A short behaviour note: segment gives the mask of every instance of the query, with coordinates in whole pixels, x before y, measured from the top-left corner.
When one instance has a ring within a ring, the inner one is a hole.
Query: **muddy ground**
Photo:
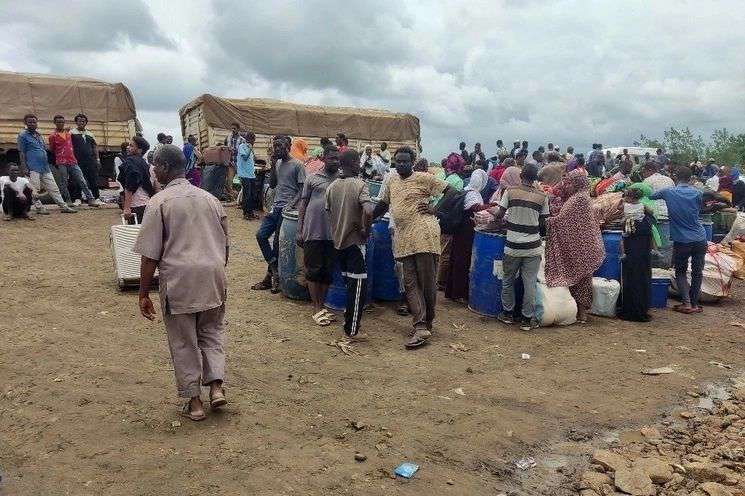
[[[259,223],[242,221],[236,208],[230,208],[232,248],[229,278],[227,363],[229,407],[197,425],[179,417],[169,354],[161,322],[150,323],[139,316],[135,293],[117,291],[108,241],[109,226],[119,221],[117,210],[85,211],[75,215],[54,214],[34,222],[0,223],[2,317],[0,321],[0,451],[1,493],[11,495],[192,495],[208,493],[265,495],[403,495],[560,494],[547,452],[578,436],[601,441],[603,434],[651,424],[686,399],[688,391],[711,382],[724,382],[745,364],[745,330],[729,324],[742,318],[743,290],[736,287],[735,297],[698,315],[683,316],[668,310],[655,311],[652,324],[635,324],[593,317],[588,325],[523,332],[480,317],[460,305],[441,300],[432,344],[412,352],[402,347],[410,321],[396,315],[392,306],[379,304],[362,322],[371,340],[355,346],[350,357],[331,344],[342,337],[339,327],[319,328],[312,324],[309,306],[249,288],[265,271],[253,236]],[[422,466],[412,480],[391,479],[392,469],[405,460]],[[523,472],[515,468],[515,460],[534,455],[540,466]],[[671,366],[675,373],[653,377],[640,374],[643,368]],[[712,365],[711,361],[734,365],[733,370]],[[357,451],[368,458],[363,462],[354,461]]]

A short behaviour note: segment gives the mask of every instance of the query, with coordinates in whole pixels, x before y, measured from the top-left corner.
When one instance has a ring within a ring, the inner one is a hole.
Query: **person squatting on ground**
[[[20,218],[28,220],[36,220],[29,216],[32,201],[33,191],[27,178],[19,176],[19,167],[14,163],[9,163],[8,172],[9,176],[0,177],[0,199],[2,199],[2,208],[5,221],[9,221],[15,218]]]
[[[252,286],[252,290],[271,290],[273,294],[279,292],[278,260],[279,256],[279,233],[283,219],[282,214],[284,208],[293,209],[299,200],[305,179],[305,170],[303,164],[289,155],[291,144],[290,138],[285,135],[276,135],[272,143],[272,159],[274,163],[271,170],[269,184],[275,191],[274,200],[270,212],[264,217],[256,235],[257,242],[268,267],[267,273],[262,281]],[[269,239],[274,236],[271,245]]]
[[[324,151],[324,168],[308,176],[305,181],[298,208],[298,225],[296,237],[297,245],[303,249],[306,279],[311,300],[314,310],[313,321],[320,326],[328,326],[335,318],[334,314],[324,308],[325,298],[332,280],[334,265],[334,246],[325,199],[327,188],[336,179],[339,166],[338,148],[331,146]]]
[[[141,277],[139,295],[139,307],[142,315],[152,321],[155,317],[154,305],[149,296],[150,285],[157,266],[159,270],[159,283],[161,310],[171,353],[179,398],[190,399],[183,406],[182,415],[196,421],[206,418],[201,396],[201,386],[209,386],[210,407],[214,409],[227,404],[223,386],[225,367],[224,340],[224,319],[227,290],[226,269],[229,252],[229,243],[226,213],[218,200],[208,193],[190,184],[184,176],[186,161],[182,151],[174,145],[162,144],[154,155],[155,173],[159,182],[166,186],[151,201],[147,209],[133,251],[141,255]]]
[[[451,193],[448,183],[427,173],[413,172],[413,165],[417,155],[410,147],[401,147],[394,154],[397,175],[391,175],[386,188],[374,212],[374,218],[380,217],[389,210],[396,227],[396,235],[393,248],[395,258],[403,264],[404,282],[406,296],[412,317],[413,327],[410,338],[406,343],[406,348],[414,348],[422,345],[431,337],[437,297],[437,276],[438,258],[440,251],[440,227],[430,203],[435,196]]]
[[[348,148],[340,155],[341,176],[328,185],[325,195],[325,208],[328,212],[331,233],[335,251],[334,255],[338,262],[347,287],[347,294],[344,329],[345,335],[358,340],[365,339],[364,335],[358,335],[361,326],[362,312],[366,300],[367,284],[366,244],[372,221],[373,205],[366,182],[358,177],[360,172],[360,156],[356,150]]]
[[[39,194],[42,188],[46,190],[53,201],[59,206],[62,213],[76,213],[77,211],[67,205],[60,193],[59,189],[49,166],[46,147],[43,137],[38,132],[38,118],[32,114],[28,114],[23,118],[26,128],[19,133],[17,140],[17,145],[20,157],[21,171],[28,171],[30,184],[33,191],[33,202],[37,214],[45,215],[49,214],[48,210],[43,206],[39,198]]]

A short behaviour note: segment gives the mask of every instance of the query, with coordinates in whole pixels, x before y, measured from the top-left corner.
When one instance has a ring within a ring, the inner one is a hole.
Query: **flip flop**
[[[687,308],[681,305],[682,306],[679,306],[673,307],[673,311],[684,314],[688,315],[690,314],[697,313],[695,309],[691,308]]]
[[[397,310],[397,314],[401,316],[408,316],[411,314],[410,313],[407,306],[405,305],[401,305],[403,306],[399,306]]]
[[[701,306],[693,308],[691,313],[703,313],[703,307],[699,307]]]
[[[202,414],[201,416],[192,414],[190,407],[190,400],[183,405],[180,415],[184,417],[188,418],[193,421],[201,421],[206,419],[206,415]]]
[[[318,325],[324,327],[330,325],[331,322],[329,318],[328,318],[323,310],[321,310],[312,316],[313,321]]]

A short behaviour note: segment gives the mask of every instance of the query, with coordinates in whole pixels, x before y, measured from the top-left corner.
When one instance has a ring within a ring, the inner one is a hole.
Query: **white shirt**
[[[19,196],[24,194],[24,191],[27,187],[31,189],[30,183],[28,179],[24,177],[17,177],[15,182],[10,180],[9,176],[2,176],[0,179],[0,200],[3,196],[3,192],[6,185],[10,186]]]
[[[123,164],[123,163],[122,159],[118,156],[117,155],[114,159],[115,177],[116,180],[119,176],[120,169]],[[124,190],[123,186],[117,180],[118,190],[119,193],[122,193]]]

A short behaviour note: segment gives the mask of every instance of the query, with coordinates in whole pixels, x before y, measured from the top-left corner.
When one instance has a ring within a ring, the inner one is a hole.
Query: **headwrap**
[[[456,153],[451,153],[447,158],[445,162],[445,169],[448,174],[458,174],[462,172],[465,166],[465,162],[462,156]]]
[[[583,169],[574,169],[565,176],[560,183],[555,186],[554,190],[555,194],[565,200],[581,191],[585,191],[589,189],[589,182],[587,172]]]
[[[289,151],[290,156],[304,163],[307,159],[308,144],[304,139],[300,138],[293,138],[292,141],[290,152]]]
[[[562,164],[552,164],[546,166],[540,171],[539,176],[540,181],[545,185],[550,186],[554,186],[560,182],[563,174],[565,170],[565,166]]]
[[[520,167],[514,166],[506,168],[500,179],[500,189],[504,190],[505,189],[513,187],[517,187],[521,185],[522,181],[520,177],[521,171]]]
[[[315,147],[313,147],[310,151],[310,155],[309,153],[310,158],[319,158],[324,155],[323,154],[323,148],[319,146]]]
[[[650,199],[650,197],[653,193],[653,189],[649,184],[641,182],[628,185],[627,189],[641,190],[642,194],[641,203],[651,211],[654,218],[651,227],[653,238],[657,247],[663,247],[661,236],[656,224],[657,210],[657,205],[656,201]]]
[[[468,210],[474,206],[483,204],[483,199],[480,193],[486,185],[488,180],[488,176],[484,170],[480,169],[477,169],[472,172],[468,185],[463,189],[466,193],[464,204],[464,209]]]

